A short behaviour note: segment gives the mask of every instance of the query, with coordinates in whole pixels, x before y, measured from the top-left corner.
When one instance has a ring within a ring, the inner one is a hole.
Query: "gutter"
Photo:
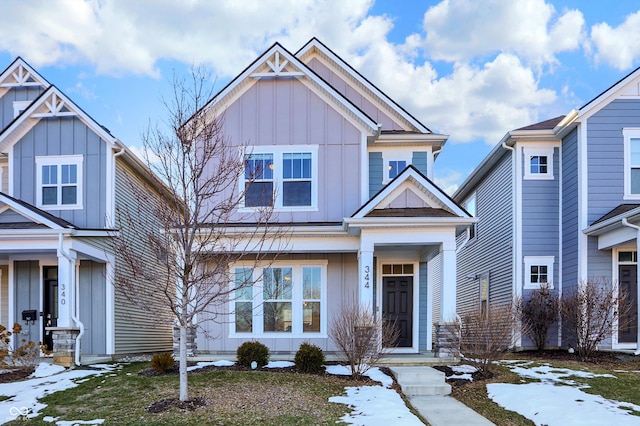
[[[636,250],[639,243],[640,245],[640,226],[629,223],[626,217],[621,219],[621,223],[625,226],[636,230]],[[640,327],[636,327],[637,329],[636,352],[635,350],[634,355],[640,355]],[[640,298],[636,297],[637,308],[638,308],[637,312],[640,313]]]
[[[73,264],[69,271],[69,287],[71,290],[72,294],[70,298],[74,304],[73,309],[71,309],[71,316],[73,320],[79,328],[80,331],[76,338],[75,349],[75,362],[76,366],[80,366],[80,340],[85,331],[84,325],[80,320],[77,311],[79,304],[77,299],[79,292],[79,284],[76,279],[76,274],[75,259],[72,258],[69,253],[65,252],[63,248],[63,238],[62,233],[59,233],[59,242],[58,253],[62,254],[69,262]]]

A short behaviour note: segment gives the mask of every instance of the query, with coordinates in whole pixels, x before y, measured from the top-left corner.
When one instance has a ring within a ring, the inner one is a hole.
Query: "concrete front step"
[[[451,386],[446,383],[444,373],[429,367],[422,366],[418,367],[415,366],[409,367],[394,366],[389,368],[394,375],[404,394],[408,396],[422,396],[447,395],[451,393]]]

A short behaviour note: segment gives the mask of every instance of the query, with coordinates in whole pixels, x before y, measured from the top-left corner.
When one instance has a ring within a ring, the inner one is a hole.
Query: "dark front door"
[[[382,298],[383,308],[383,316],[391,322],[395,321],[396,325],[400,332],[400,336],[397,347],[412,347],[412,323],[413,313],[412,311],[413,299],[412,295],[413,291],[413,277],[383,277],[383,294]]]
[[[57,266],[46,266],[43,268],[44,288],[44,308],[43,313],[44,317],[43,326],[45,328],[43,331],[44,340],[43,342],[49,350],[53,350],[53,342],[51,332],[47,331],[45,327],[50,327],[57,326],[58,312],[58,270]]]
[[[618,343],[636,343],[637,337],[638,316],[637,307],[637,299],[638,295],[637,288],[637,265],[619,265],[619,291],[620,295],[626,294],[631,305],[628,314],[624,317],[620,319],[621,326],[618,333]]]

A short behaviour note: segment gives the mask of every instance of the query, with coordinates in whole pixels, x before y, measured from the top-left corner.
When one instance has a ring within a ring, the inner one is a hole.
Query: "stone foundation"
[[[187,356],[192,357],[196,355],[197,347],[196,339],[196,335],[197,327],[193,326],[187,329]],[[180,328],[174,325],[173,332],[173,352],[175,357],[179,357]]]
[[[436,338],[434,350],[436,357],[443,358],[451,358],[458,357],[460,353],[460,324],[456,322],[450,323],[441,323],[435,324],[436,334]]]
[[[51,332],[53,341],[53,354],[54,364],[66,367],[72,367],[75,363],[75,351],[76,339],[80,331],[79,329],[54,327],[47,327],[45,332]]]

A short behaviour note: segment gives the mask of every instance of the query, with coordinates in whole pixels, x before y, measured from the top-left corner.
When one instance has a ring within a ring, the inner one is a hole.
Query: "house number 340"
[[[365,288],[369,288],[370,286],[370,268],[367,264],[364,268],[364,286]]]

